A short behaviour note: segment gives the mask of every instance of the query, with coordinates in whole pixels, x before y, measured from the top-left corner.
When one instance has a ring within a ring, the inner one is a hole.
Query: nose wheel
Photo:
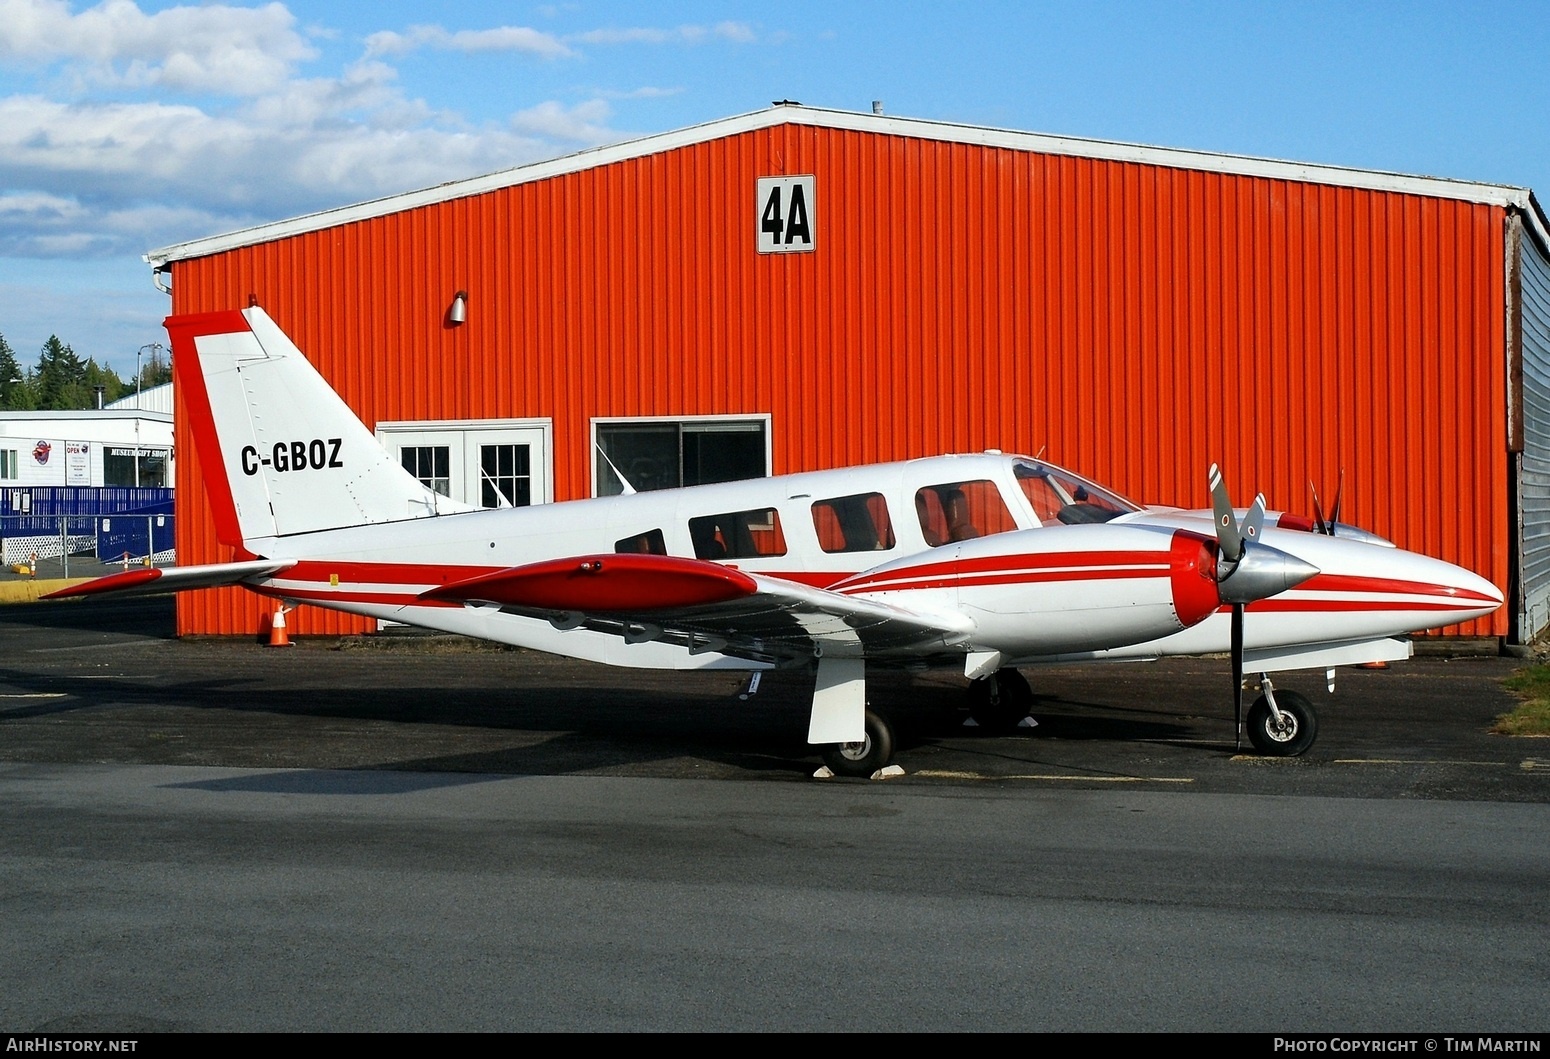
[[[1259,753],[1266,756],[1289,757],[1301,755],[1313,744],[1317,733],[1317,719],[1311,701],[1300,693],[1284,689],[1267,689],[1267,693],[1259,697],[1250,708],[1247,719],[1247,733],[1252,744]]]

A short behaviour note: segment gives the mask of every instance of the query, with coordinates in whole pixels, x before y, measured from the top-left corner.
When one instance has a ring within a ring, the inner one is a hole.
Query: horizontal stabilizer
[[[134,595],[158,594],[193,589],[235,585],[247,580],[267,576],[295,565],[296,559],[264,560],[178,567],[131,569],[43,595],[40,599],[55,599],[105,594]]]

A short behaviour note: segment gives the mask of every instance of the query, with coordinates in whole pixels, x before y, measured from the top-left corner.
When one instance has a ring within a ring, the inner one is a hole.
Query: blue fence
[[[26,562],[33,557],[66,561],[73,556],[88,556],[110,564],[119,561],[165,563],[173,561],[173,489],[142,487],[20,487],[0,489],[0,560],[7,564]]]

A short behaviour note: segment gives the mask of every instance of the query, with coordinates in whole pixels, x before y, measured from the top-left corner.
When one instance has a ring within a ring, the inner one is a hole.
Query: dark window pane
[[[786,555],[786,547],[777,512],[773,509],[753,510],[692,518],[689,523],[690,532],[697,558],[711,560]]]
[[[621,553],[632,553],[666,555],[667,551],[663,531],[659,529],[654,529],[643,533],[616,541],[615,551]]]
[[[609,467],[609,461],[637,492],[676,487],[683,484],[679,467],[679,429],[677,424],[661,424],[608,424],[598,426],[598,442],[602,452],[597,458],[598,496],[617,495],[625,491],[617,476]]]
[[[686,428],[683,435],[683,485],[708,484],[761,477],[765,474],[766,448],[763,430],[698,430]]]

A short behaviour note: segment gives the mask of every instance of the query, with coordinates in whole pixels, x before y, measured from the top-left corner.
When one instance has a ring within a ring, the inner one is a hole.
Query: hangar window
[[[645,419],[594,421],[594,496],[618,495],[625,491],[621,476],[637,492],[763,477],[770,472],[768,416],[750,418],[696,417],[672,420]]]
[[[532,502],[530,458],[530,446],[523,444],[489,444],[480,446],[481,507],[490,508],[529,506]]]
[[[667,550],[662,529],[654,529],[643,533],[616,541],[615,548],[616,553],[627,553],[667,555]]]
[[[895,540],[885,498],[880,493],[867,493],[816,502],[811,507],[814,523],[821,549],[830,553],[889,550],[894,546]]]
[[[16,480],[18,476],[18,450],[0,450],[0,480]]]
[[[401,465],[426,487],[443,496],[450,496],[450,450],[448,446],[404,446],[400,448]]]
[[[688,520],[696,558],[710,560],[780,556],[786,554],[786,546],[777,510],[770,508],[698,517]]]
[[[995,484],[987,479],[930,486],[919,490],[915,500],[920,526],[927,544],[933,547],[1016,529],[1015,524]]]

